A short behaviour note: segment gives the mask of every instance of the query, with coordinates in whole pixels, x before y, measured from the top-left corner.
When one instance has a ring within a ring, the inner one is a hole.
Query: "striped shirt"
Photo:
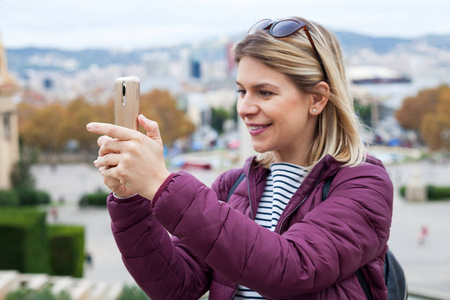
[[[283,211],[289,201],[302,182],[307,173],[307,171],[302,167],[296,165],[285,163],[275,163],[270,166],[270,173],[267,178],[265,188],[259,204],[255,220],[257,224],[272,231],[275,231],[276,226]],[[265,299],[256,292],[241,285],[239,285],[234,298],[235,300],[248,299]]]

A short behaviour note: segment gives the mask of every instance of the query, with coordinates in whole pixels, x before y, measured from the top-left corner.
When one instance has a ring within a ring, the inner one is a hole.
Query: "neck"
[[[290,155],[286,153],[279,153],[275,152],[273,153],[274,157],[274,162],[277,163],[283,162],[286,163],[290,163],[296,165],[305,167],[309,166],[309,165],[306,154],[302,154],[300,155],[297,153]]]

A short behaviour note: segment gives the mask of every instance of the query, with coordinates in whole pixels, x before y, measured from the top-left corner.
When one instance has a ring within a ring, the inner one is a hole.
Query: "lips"
[[[253,125],[249,125],[249,130],[256,130],[264,128],[270,126],[270,124],[266,124],[268,125],[259,125],[257,126]]]
[[[255,124],[247,124],[248,128],[250,134],[254,136],[260,134],[269,128],[272,124],[257,125]]]

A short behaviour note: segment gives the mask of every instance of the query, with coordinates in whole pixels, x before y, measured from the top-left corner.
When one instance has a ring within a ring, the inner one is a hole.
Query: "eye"
[[[266,90],[260,90],[259,93],[260,96],[264,98],[267,98],[273,95],[274,93],[271,92]]]
[[[237,92],[239,96],[239,97],[243,98],[245,96],[246,92],[244,89],[238,89]]]

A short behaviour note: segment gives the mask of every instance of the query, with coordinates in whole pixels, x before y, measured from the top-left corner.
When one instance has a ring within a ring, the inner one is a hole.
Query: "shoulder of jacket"
[[[244,169],[242,168],[234,168],[236,169],[231,169],[219,175],[212,185],[212,188],[216,193],[219,197],[219,199],[226,199],[228,192],[232,186],[234,182],[238,179],[240,175],[244,173]]]

